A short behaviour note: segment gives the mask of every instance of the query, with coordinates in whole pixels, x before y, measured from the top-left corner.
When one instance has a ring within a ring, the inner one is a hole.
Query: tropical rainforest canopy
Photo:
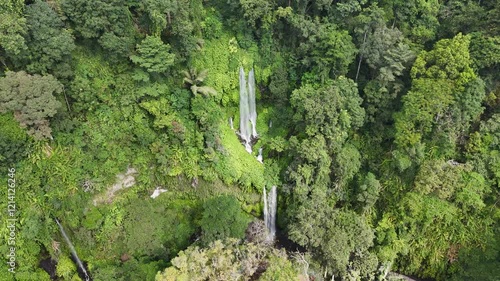
[[[92,280],[155,280],[159,281],[234,280],[389,280],[396,278],[393,272],[427,280],[500,280],[500,3],[496,0],[46,0],[1,0],[0,5],[0,228],[0,280],[86,280],[78,259]],[[255,75],[256,138],[251,138],[253,153],[247,153],[240,137],[240,68]],[[269,242],[264,221],[263,189],[277,186],[277,237]]]

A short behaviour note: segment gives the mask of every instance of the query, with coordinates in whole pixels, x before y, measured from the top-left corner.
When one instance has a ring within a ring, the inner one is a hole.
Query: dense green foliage
[[[247,227],[248,222],[241,209],[238,202],[234,197],[225,195],[223,196],[212,198],[203,204],[203,210],[200,222],[202,234],[202,242],[206,245],[217,240],[223,240],[227,238],[244,238],[245,231]]]
[[[172,266],[167,268],[156,276],[157,281],[191,280],[195,281],[210,280],[247,280],[252,277],[260,275],[258,271],[261,264],[269,262],[268,268],[262,277],[262,280],[297,280],[297,272],[292,268],[290,263],[287,259],[286,253],[257,244],[248,243],[240,244],[235,240],[231,239],[224,242],[218,241],[212,243],[207,249],[201,249],[197,247],[190,247],[186,250],[179,253],[179,256],[172,260]]]
[[[3,0],[0,7],[0,219],[7,223],[9,199],[16,204],[15,274],[8,272],[9,230],[6,225],[0,229],[1,280],[61,280],[79,280],[83,278],[54,219],[60,220],[93,280],[390,280],[389,271],[432,280],[500,280],[500,253],[500,6],[496,0],[423,1],[419,0],[202,0]],[[258,139],[253,140],[253,154],[247,153],[239,138],[239,68],[255,70]],[[278,186],[278,247],[264,238],[262,189]],[[263,164],[256,160],[258,148],[262,148]],[[8,187],[16,187],[15,199]]]

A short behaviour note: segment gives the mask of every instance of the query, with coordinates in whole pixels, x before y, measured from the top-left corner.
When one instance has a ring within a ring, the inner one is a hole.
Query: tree
[[[274,15],[273,10],[276,5],[275,1],[259,0],[240,0],[240,5],[242,6],[244,13],[243,11],[244,16],[247,20],[248,24],[253,27],[256,27],[258,23],[265,28],[269,28],[273,21]]]
[[[166,0],[145,0],[144,3],[144,7],[147,14],[150,22],[150,28],[151,34],[155,36],[160,37],[162,32],[166,29],[167,25],[172,23],[172,19],[175,13],[179,9],[179,5],[178,1]]]
[[[212,149],[217,150],[221,150],[222,145],[220,139],[220,123],[223,119],[223,114],[222,110],[218,104],[212,99],[207,99],[200,96],[195,96],[192,100],[192,112],[198,125],[198,130],[203,133],[204,137],[205,146]],[[202,88],[206,86],[202,86]]]
[[[349,33],[345,30],[340,29],[337,25],[327,22],[323,22],[318,18],[311,20],[301,15],[293,14],[287,17],[287,19],[297,32],[301,40],[297,47],[297,54],[304,65],[311,67],[313,72],[319,76],[319,80],[323,81],[329,78],[338,77],[347,73],[349,65],[354,61],[357,50]]]
[[[176,52],[178,59],[183,60],[190,56],[192,52],[201,48],[203,44],[203,40],[199,39],[201,27],[202,14],[201,13],[204,9],[201,0],[147,0],[137,3],[138,7],[134,9],[139,10],[145,19],[150,32],[153,36],[162,37],[168,36],[168,41]]]
[[[295,160],[289,168],[289,180],[293,182],[298,196],[305,191],[316,186],[325,187],[329,184],[330,174],[332,169],[336,177],[335,184],[335,190],[338,196],[345,197],[344,188],[360,167],[360,154],[354,146],[343,147],[351,132],[363,125],[365,113],[361,105],[361,99],[357,92],[356,84],[351,79],[340,77],[334,81],[330,80],[322,86],[307,83],[300,88],[293,91],[290,102],[295,111],[294,117],[300,137],[307,138],[300,142],[295,138],[291,138],[291,151]],[[334,166],[330,167],[333,161]]]
[[[206,245],[216,240],[228,238],[243,238],[245,234],[245,231],[249,222],[242,210],[236,198],[229,195],[223,195],[207,200],[203,205],[204,210],[200,222],[202,233],[202,242]]]
[[[130,51],[133,47],[134,41],[133,32],[134,28],[132,22],[129,8],[130,2],[126,3],[118,0],[64,0],[61,4],[61,8],[73,26],[79,37],[90,39],[98,39],[100,45],[111,54],[115,55],[128,57]]]
[[[396,29],[390,29],[384,26],[383,27],[375,29],[372,35],[368,37],[365,48],[360,51],[364,56],[369,66],[373,69],[378,70],[377,78],[381,81],[394,82],[398,76],[401,76],[407,65],[414,56],[408,45],[404,43],[402,33]]]
[[[394,28],[390,29],[383,24],[374,28],[373,31],[365,30],[362,43],[360,50],[360,60],[364,59],[372,71],[372,76],[374,79],[369,81],[366,85],[363,90],[366,97],[367,112],[370,122],[387,122],[391,119],[392,111],[395,106],[394,101],[404,86],[400,78],[404,73],[404,71],[410,62],[414,57],[413,53],[405,42],[402,34],[399,30]],[[361,62],[357,67],[361,66]]]
[[[390,16],[389,21],[393,21],[394,25],[398,26],[402,30],[406,37],[411,38],[414,43],[423,44],[435,38],[437,29],[439,25],[438,15],[441,3],[437,1],[423,1],[415,0],[405,1],[401,0],[393,1],[383,0],[380,5]]]
[[[377,179],[374,174],[369,172],[363,179],[360,183],[357,192],[357,200],[362,207],[363,212],[366,212],[373,208],[378,199],[379,195],[382,190],[382,187],[380,183]]]
[[[98,42],[102,48],[110,53],[112,57],[115,61],[120,61],[120,59],[128,57],[132,50],[135,42],[135,39],[130,36],[126,35],[120,36],[113,32],[105,32],[99,37]]]
[[[157,73],[163,73],[167,71],[174,63],[175,55],[170,52],[170,45],[162,42],[161,38],[154,36],[148,36],[137,45],[136,50],[138,54],[130,56],[130,59],[135,63],[146,69],[148,72]]]
[[[490,37],[478,32],[471,34],[470,51],[470,55],[473,62],[473,65],[476,70],[479,70],[490,67],[500,64],[500,36]]]
[[[28,33],[26,39],[28,50],[24,59],[26,62],[26,69],[32,73],[46,74],[51,73],[58,77],[67,77],[71,76],[71,67],[68,62],[75,47],[72,36],[68,30],[64,29],[64,25],[56,12],[45,2],[39,0],[34,3],[26,7],[26,17],[28,29]]]
[[[25,37],[27,32],[26,20],[23,15],[24,5],[24,1],[20,0],[5,0],[0,3],[0,62],[1,64],[0,69],[4,69],[20,56],[22,52],[26,51]],[[8,59],[13,60],[9,62],[6,60]]]
[[[44,76],[27,74],[22,72],[7,72],[6,77],[0,79],[0,112],[12,111],[14,114],[15,119],[20,123],[22,127],[29,127],[29,133],[38,139],[51,137],[51,131],[48,118],[54,116],[61,105],[54,95],[62,93],[63,85],[50,75]]]
[[[293,92],[290,101],[292,106],[296,112],[294,118],[304,128],[307,135],[312,136],[321,133],[328,141],[328,145],[332,147],[334,151],[339,151],[342,144],[346,139],[349,132],[362,126],[365,115],[364,109],[360,106],[362,101],[358,94],[356,84],[351,80],[342,76],[335,80],[330,80],[322,86],[306,84]]]
[[[278,104],[283,104],[284,107],[288,103],[290,90],[290,80],[288,76],[288,72],[287,69],[289,68],[284,65],[280,64],[274,69],[270,78],[269,89],[271,95],[271,99],[273,103]]]
[[[361,217],[352,211],[333,210],[326,218],[334,218],[325,221],[326,232],[322,243],[316,250],[320,255],[319,260],[332,271],[336,275],[344,276],[356,274],[356,271],[362,274],[365,278],[377,270],[377,258],[370,254],[368,250],[373,244],[374,235],[373,231]],[[359,262],[364,259],[370,262]]]
[[[348,67],[354,60],[357,50],[355,46],[352,42],[352,39],[348,32],[341,30],[334,26],[329,24],[319,25],[319,31],[308,39],[312,42],[311,46],[312,62],[316,65],[318,74],[323,78],[331,77],[331,73],[336,77],[347,73]]]
[[[0,11],[5,12],[13,13],[18,15],[22,14],[24,6],[24,1],[22,0],[5,0],[7,1],[2,1],[0,4]]]
[[[403,110],[395,115],[395,142],[402,151],[416,162],[420,161],[423,156],[423,149],[425,146],[425,142],[432,134],[435,122],[437,120],[444,115],[447,109],[453,102],[452,89],[453,85],[449,80],[441,79],[437,80],[431,79],[418,79],[413,81],[412,89],[403,98]]]
[[[373,244],[374,235],[372,230],[360,216],[351,211],[335,209],[328,205],[328,200],[322,192],[314,192],[313,197],[294,212],[293,219],[289,225],[289,236],[291,240],[308,249],[322,265],[326,267],[328,271],[336,276],[346,276],[355,272],[353,271],[359,271],[367,275],[376,271],[376,261],[368,263],[365,267],[358,261],[370,255],[368,250]],[[357,259],[359,267],[353,266]]]
[[[340,77],[335,80],[326,81],[323,85],[313,84],[308,80],[303,81],[302,87],[293,92],[290,101],[295,111],[294,119],[298,126],[299,136],[290,138],[290,149],[293,160],[287,171],[287,179],[290,186],[290,195],[287,199],[287,225],[290,239],[308,249],[328,272],[336,276],[371,276],[376,269],[376,257],[368,252],[368,248],[373,244],[373,233],[368,225],[353,212],[335,209],[336,200],[347,200],[347,192],[345,188],[361,166],[360,155],[355,146],[346,143],[350,134],[364,123],[364,113],[355,83],[349,79]],[[333,193],[330,188],[333,174],[335,177]]]
[[[126,235],[125,241],[126,239],[127,252],[137,257],[145,256],[166,258],[173,254],[168,252],[171,250],[165,247],[165,233],[169,231],[164,228],[166,220],[162,218],[159,214],[165,215],[165,208],[159,208],[150,202],[138,202],[136,201],[131,204],[128,209],[127,219],[125,220],[124,227]],[[149,214],[146,216],[143,214]]]
[[[291,206],[295,204],[299,205],[305,203],[310,197],[315,195],[315,192],[325,192],[331,181],[330,175],[332,159],[329,153],[325,138],[320,134],[313,137],[300,141],[295,137],[290,138],[290,149],[294,160],[290,165],[287,171],[287,175],[286,179],[293,187],[293,196],[289,196],[292,201]]]
[[[437,145],[441,147],[447,147],[453,150],[457,145],[461,146],[465,144],[470,131],[474,129],[474,126],[479,120],[484,111],[483,103],[486,97],[486,89],[484,81],[478,77],[472,80],[465,85],[465,89],[455,94],[454,101],[442,117],[442,121],[438,122],[434,131],[436,132],[430,145]]]
[[[431,160],[423,163],[414,181],[414,190],[424,195],[431,194],[441,199],[456,203],[457,206],[463,207],[463,210],[474,210],[479,211],[486,205],[481,201],[486,189],[484,178],[480,175],[472,171],[472,167],[466,164],[462,164],[452,160],[446,162],[441,160]]]
[[[497,35],[498,29],[494,28],[497,19],[495,19],[498,10],[494,11],[497,7],[490,1],[483,1],[479,2],[470,0],[466,1],[452,0],[444,2],[440,12],[440,29],[441,37],[448,37],[460,32],[468,34],[475,32],[483,32],[490,35]]]
[[[333,167],[333,172],[336,177],[336,184],[338,187],[342,187],[346,186],[349,181],[352,180],[359,170],[361,166],[361,156],[358,150],[353,144],[347,143],[342,148],[339,153],[335,156]]]
[[[412,79],[426,78],[439,79],[446,79],[454,82],[457,87],[462,87],[472,80],[476,78],[476,76],[471,66],[472,63],[469,52],[470,36],[460,34],[459,32],[453,39],[443,39],[437,42],[432,51],[422,51],[417,57],[411,71],[411,75]]]
[[[65,0],[60,5],[70,21],[74,23],[75,30],[84,38],[99,38],[105,31],[115,31],[120,34],[125,32],[128,26],[128,20],[125,18],[128,13],[125,6],[118,0],[104,1],[73,0]]]
[[[4,55],[12,59],[18,59],[18,56],[27,49],[25,40],[24,36],[26,35],[27,31],[26,19],[25,18],[15,14],[0,10],[0,46],[1,50],[0,54],[0,58],[3,62],[3,57]]]

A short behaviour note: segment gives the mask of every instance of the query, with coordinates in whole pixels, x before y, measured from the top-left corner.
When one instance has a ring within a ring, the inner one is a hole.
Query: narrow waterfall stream
[[[74,247],[69,238],[64,230],[64,229],[56,217],[55,220],[57,224],[59,227],[61,233],[66,241],[67,244],[70,249],[70,251],[76,261],[77,264],[80,269],[83,273],[85,277],[85,281],[89,281],[91,279],[90,278],[83,264],[79,258]]]
[[[264,209],[264,220],[266,227],[268,231],[268,240],[273,241],[275,237],[276,233],[276,221],[277,199],[277,193],[276,186],[272,186],[270,193],[267,195],[265,186],[263,191]]]

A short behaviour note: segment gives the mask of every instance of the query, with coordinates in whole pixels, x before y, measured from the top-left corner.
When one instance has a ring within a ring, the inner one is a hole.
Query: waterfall
[[[271,191],[268,196],[267,194],[265,186],[263,191],[264,209],[264,219],[266,227],[268,231],[268,240],[273,241],[275,236],[276,230],[276,217],[277,199],[277,195],[276,186],[272,186]]]
[[[251,69],[248,76],[248,90],[249,108],[250,120],[252,128],[252,136],[253,138],[257,138],[256,123],[257,117],[255,99],[255,84],[254,71],[255,70]]]
[[[162,187],[156,187],[156,188],[153,193],[150,197],[154,199],[158,197],[161,193],[167,192],[167,190],[165,189],[160,188]]]
[[[90,280],[89,276],[86,270],[78,256],[75,249],[70,240],[59,221],[56,218],[55,220],[56,222],[59,227],[61,233],[66,241],[66,242],[70,249],[70,251],[76,261],[76,262],[78,266],[81,270],[85,276],[85,280],[88,281]]]
[[[250,117],[248,99],[248,93],[246,84],[245,73],[242,67],[240,69],[239,82],[240,80],[240,135],[242,139],[245,143],[250,143],[251,139],[250,140],[251,134],[249,126]]]
[[[229,124],[231,129],[234,130],[233,120],[231,116],[229,119]]]
[[[263,147],[259,148],[258,152],[257,161],[260,161],[258,162],[263,163],[263,158],[262,154],[263,148],[261,148]]]
[[[245,146],[245,149],[250,153],[252,153],[251,141],[258,136],[256,129],[256,123],[257,117],[255,101],[255,81],[253,68],[249,73],[248,80],[248,84],[245,78],[245,72],[243,68],[244,67],[240,67],[239,77],[240,89],[240,127],[239,134]]]

